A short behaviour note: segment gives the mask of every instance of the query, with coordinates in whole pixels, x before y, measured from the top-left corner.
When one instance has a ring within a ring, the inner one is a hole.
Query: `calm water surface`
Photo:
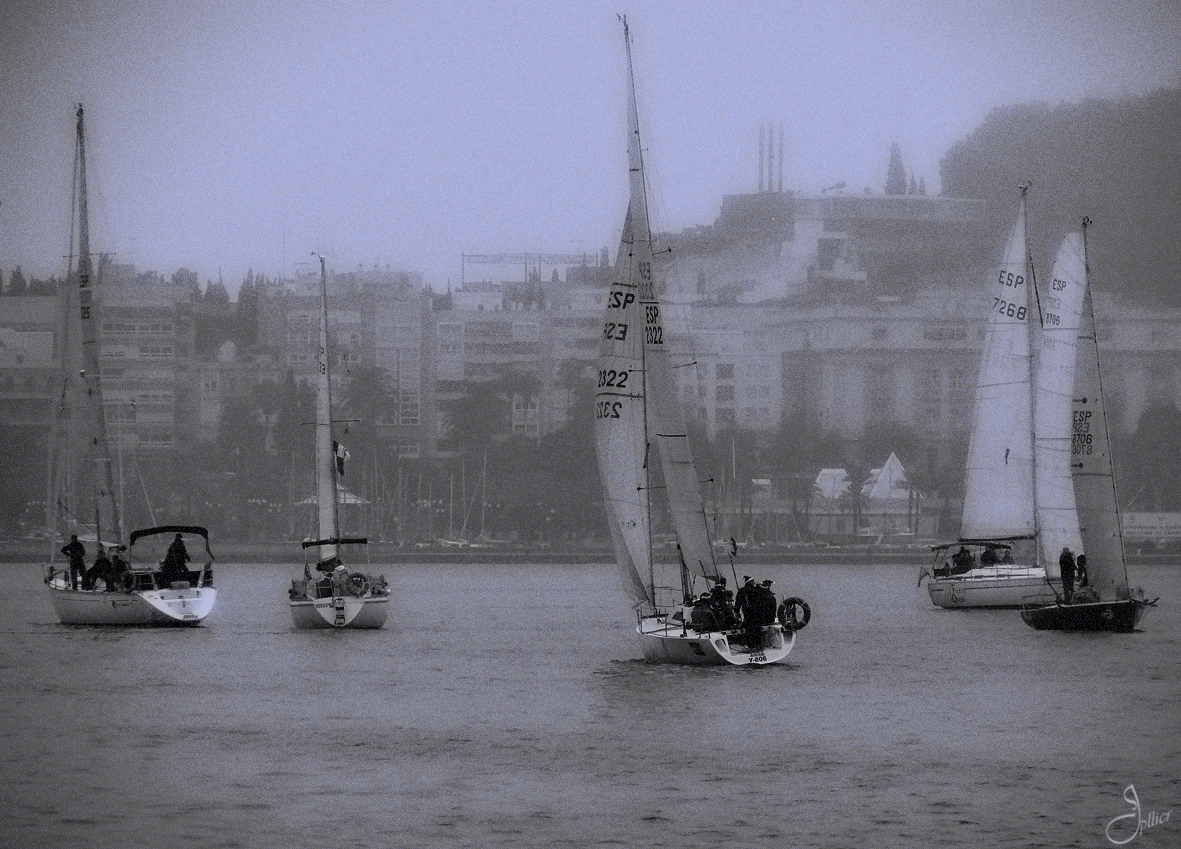
[[[911,566],[815,565],[746,568],[810,602],[814,614],[786,665],[760,670],[667,668],[642,662],[610,565],[395,565],[383,569],[396,593],[382,632],[295,632],[285,603],[290,566],[221,564],[218,606],[203,628],[178,630],[75,629],[58,625],[35,566],[0,565],[0,769],[0,845],[21,847],[750,846],[836,847],[985,846],[1112,846],[1104,832],[1111,820],[1134,811],[1125,791],[1132,784],[1147,823],[1138,835],[1131,817],[1115,822],[1110,835],[1133,846],[1181,846],[1181,566],[1135,566],[1133,580],[1165,598],[1134,635],[1068,635],[1033,631],[1012,611],[945,611],[932,607]]]

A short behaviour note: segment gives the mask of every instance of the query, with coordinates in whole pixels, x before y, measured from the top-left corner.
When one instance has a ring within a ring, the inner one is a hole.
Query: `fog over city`
[[[145,270],[192,269],[203,282],[223,276],[232,293],[249,270],[272,276],[293,274],[316,249],[340,269],[376,263],[420,272],[435,289],[458,281],[462,253],[615,251],[627,193],[624,120],[625,64],[619,13],[627,13],[631,28],[655,227],[668,232],[713,221],[724,195],[757,190],[760,125],[770,122],[784,127],[784,188],[809,193],[843,182],[849,192],[882,191],[892,143],[898,143],[907,171],[937,195],[940,157],[998,106],[1141,94],[1181,83],[1181,6],[1170,0],[1037,0],[1018,2],[800,0],[774,3],[566,2],[390,4],[252,0],[227,4],[14,0],[0,12],[0,269],[44,277],[66,272],[75,102],[86,106],[93,247]]]

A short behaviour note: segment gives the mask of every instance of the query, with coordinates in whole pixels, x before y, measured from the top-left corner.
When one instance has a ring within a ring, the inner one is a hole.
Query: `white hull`
[[[49,586],[51,601],[62,624],[100,626],[163,626],[200,624],[213,609],[217,593],[216,588],[208,587],[180,589],[157,589],[133,592],[109,592],[102,590],[72,590],[60,579],[55,579]]]
[[[289,604],[296,628],[305,629],[343,628],[360,629],[381,629],[387,617],[389,595],[360,597],[344,596],[291,600]]]
[[[669,622],[663,617],[645,617],[637,628],[641,647],[646,660],[653,663],[670,663],[686,665],[715,666],[770,665],[784,660],[794,647],[795,634],[777,625],[763,627],[762,649],[751,652],[742,643],[743,631],[701,633],[684,627],[678,622]]]
[[[1052,604],[1057,600],[1052,586],[1048,583],[1044,569],[1039,567],[998,567],[994,568],[977,568],[960,575],[931,578],[928,584],[928,592],[933,603],[944,608],[1003,608],[1018,609],[1029,605]]]

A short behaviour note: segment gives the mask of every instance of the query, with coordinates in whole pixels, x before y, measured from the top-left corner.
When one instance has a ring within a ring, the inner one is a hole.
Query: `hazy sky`
[[[183,266],[235,289],[249,267],[270,276],[293,271],[318,249],[340,270],[377,263],[419,271],[436,287],[458,282],[461,253],[615,251],[626,201],[625,63],[618,13],[626,11],[631,28],[655,227],[669,231],[714,221],[724,194],[757,190],[760,124],[785,125],[785,188],[811,193],[843,180],[851,190],[883,190],[891,142],[900,144],[905,166],[937,193],[939,157],[997,106],[1039,100],[1053,104],[1181,86],[1181,3],[1171,0],[793,0],[754,2],[392,2],[297,0],[5,0],[0,6],[0,267],[6,280],[15,264],[38,276],[63,273],[67,249],[75,102],[86,106],[93,248],[166,275]]]

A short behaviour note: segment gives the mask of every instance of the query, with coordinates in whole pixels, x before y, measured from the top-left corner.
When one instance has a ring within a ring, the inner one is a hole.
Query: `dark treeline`
[[[1177,269],[1181,264],[1181,95],[1181,89],[1167,89],[1141,97],[1110,100],[1086,100],[1077,104],[1026,104],[995,109],[971,135],[955,143],[941,161],[942,190],[945,195],[987,200],[987,228],[980,233],[980,255],[993,258],[1012,225],[1020,184],[1031,182],[1028,226],[1031,250],[1038,269],[1050,262],[1065,231],[1077,228],[1084,215],[1094,222],[1088,233],[1090,258],[1096,287],[1142,302],[1181,306]]]

